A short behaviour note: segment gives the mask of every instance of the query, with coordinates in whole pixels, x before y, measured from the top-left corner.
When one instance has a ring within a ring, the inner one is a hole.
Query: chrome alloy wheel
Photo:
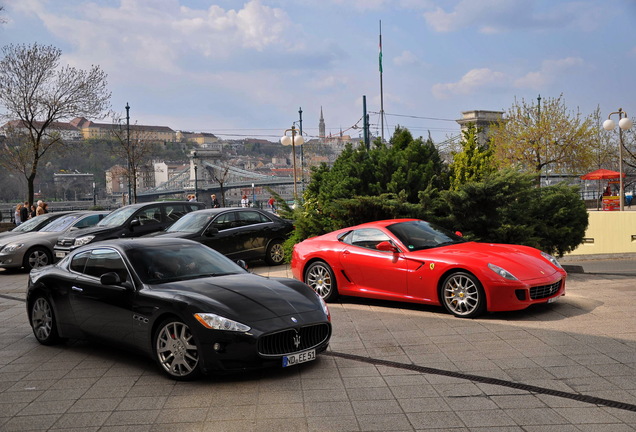
[[[25,266],[29,270],[42,267],[51,264],[51,260],[49,254],[45,250],[40,248],[36,248],[28,252],[26,265]]]
[[[316,293],[326,301],[330,300],[337,295],[336,292],[335,282],[331,268],[326,263],[319,261],[310,265],[306,272],[305,279],[305,283],[311,287]]]
[[[459,317],[474,317],[482,313],[485,305],[485,300],[482,289],[477,280],[471,275],[467,273],[459,272],[451,275],[445,280],[442,289],[443,302],[448,311]]]
[[[39,296],[34,303],[31,310],[31,317],[33,330],[38,341],[45,342],[50,339],[53,331],[53,313],[50,303],[44,298]]]
[[[282,263],[284,259],[284,249],[282,243],[277,242],[272,244],[269,251],[268,255],[269,261],[273,265],[277,265]]]
[[[174,378],[187,378],[196,374],[199,360],[199,352],[193,334],[187,325],[178,321],[169,321],[162,326],[157,334],[156,339],[155,346],[157,358],[164,371]]]

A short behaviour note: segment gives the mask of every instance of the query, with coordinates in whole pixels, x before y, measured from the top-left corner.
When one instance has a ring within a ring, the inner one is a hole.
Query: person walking
[[[36,215],[38,216],[46,213],[44,208],[44,204],[43,201],[39,200],[38,203],[38,205],[36,209]]]
[[[33,218],[37,216],[37,210],[36,205],[32,204],[30,207],[30,214],[31,218]]]
[[[271,195],[270,198],[268,202],[268,206],[269,205],[272,212],[275,213],[276,213],[275,201],[273,197]]]
[[[249,207],[249,201],[247,197],[247,195],[243,195],[241,201],[241,207],[245,208],[248,207]]]
[[[215,194],[211,194],[211,204],[212,208],[220,208],[221,206]]]

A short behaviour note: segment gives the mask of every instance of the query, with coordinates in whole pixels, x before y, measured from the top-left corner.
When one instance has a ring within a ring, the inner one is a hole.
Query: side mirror
[[[463,237],[463,235],[460,231],[456,231],[455,234],[456,235],[460,237]]]
[[[139,220],[138,219],[132,219],[129,225],[131,229],[132,228],[136,226],[140,226],[141,224]]]
[[[206,229],[204,234],[208,236],[212,236],[218,233],[219,232],[218,228],[212,227],[210,227]]]
[[[398,252],[398,249],[393,244],[388,241],[385,241],[381,242],[376,245],[376,249],[382,251],[395,252],[393,253]]]
[[[247,263],[243,260],[237,260],[236,262],[239,266],[245,270],[249,270],[248,269]]]
[[[110,272],[103,274],[100,278],[100,283],[103,285],[121,285],[122,282],[119,276],[116,272]]]

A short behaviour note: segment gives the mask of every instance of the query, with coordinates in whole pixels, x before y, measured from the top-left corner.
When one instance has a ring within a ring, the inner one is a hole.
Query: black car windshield
[[[150,246],[146,243],[143,248],[136,248],[128,250],[127,254],[136,272],[144,283],[151,284],[156,284],[207,277],[246,273],[246,271],[228,258],[206,246],[199,244],[181,244],[167,245],[163,243],[156,246]]]
[[[466,242],[466,240],[450,231],[430,223],[423,221],[410,221],[406,222],[402,222],[387,226],[387,229],[398,238],[409,251],[414,251]]]
[[[103,227],[117,227],[123,225],[128,219],[137,209],[133,207],[122,207],[116,210],[115,210],[99,222],[96,226]]]
[[[72,214],[60,217],[44,227],[39,231],[46,232],[60,232],[64,231],[74,223],[80,216],[76,214]]]
[[[183,232],[194,233],[199,232],[205,228],[209,222],[214,216],[206,212],[192,212],[182,217],[169,227],[166,231],[169,232]]]

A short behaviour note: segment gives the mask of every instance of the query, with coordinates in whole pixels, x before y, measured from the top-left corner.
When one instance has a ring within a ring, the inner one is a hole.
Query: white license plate
[[[559,297],[555,297],[548,299],[547,303],[552,303],[558,300]]]
[[[315,360],[316,358],[316,354],[315,350],[307,351],[283,357],[282,362],[282,366],[285,367],[291,366],[302,363]]]
[[[65,252],[56,252],[55,256],[57,257],[55,258],[63,258],[67,255],[66,254]]]

